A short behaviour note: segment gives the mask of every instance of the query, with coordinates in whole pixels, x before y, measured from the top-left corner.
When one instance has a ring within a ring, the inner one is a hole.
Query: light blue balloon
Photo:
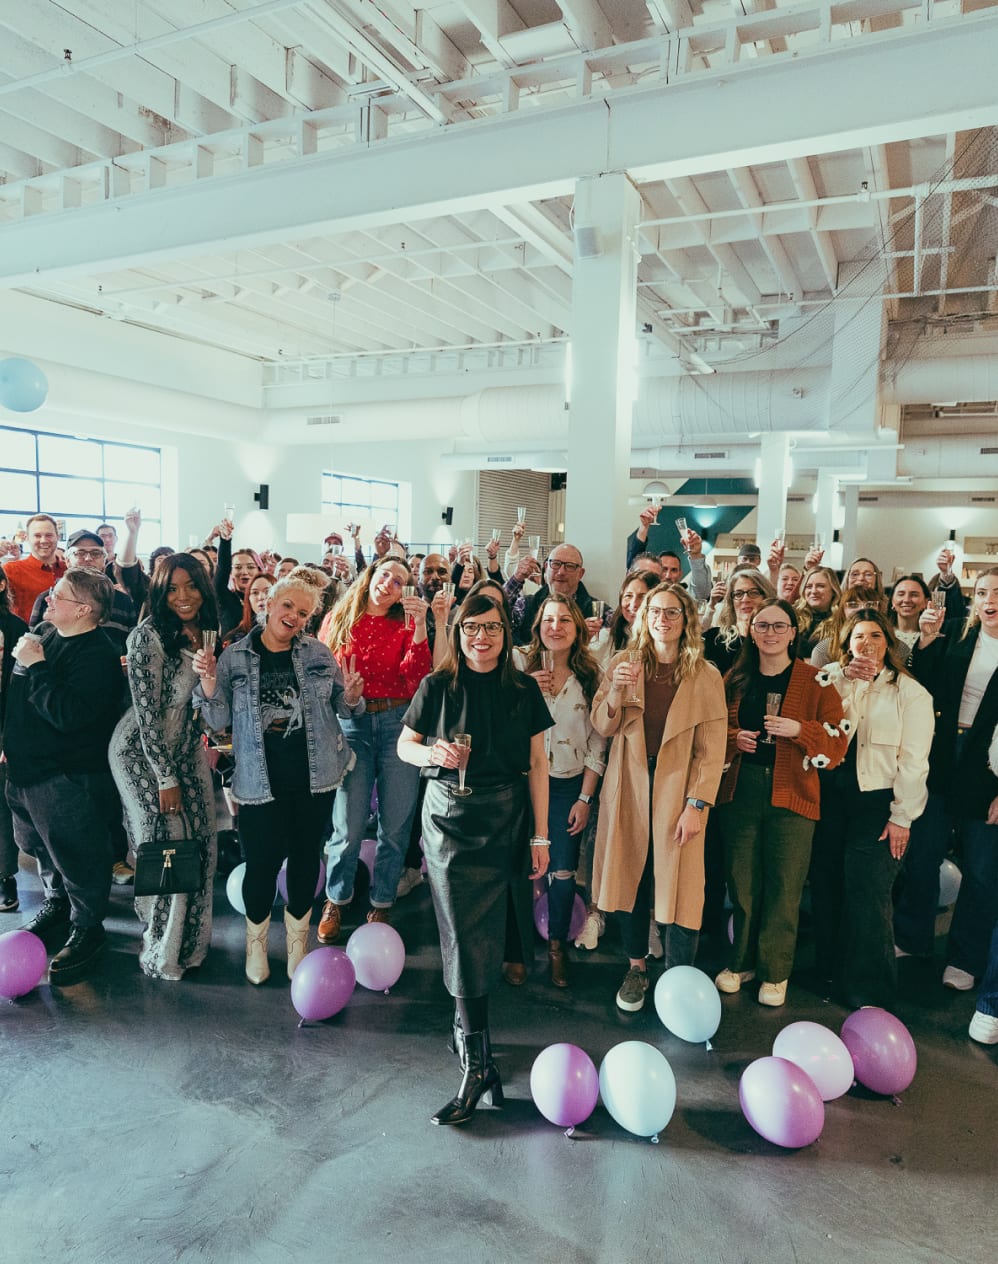
[[[17,412],[27,413],[38,409],[45,401],[48,391],[47,377],[39,367],[27,359],[15,357],[0,361],[0,405]]]
[[[961,886],[962,874],[959,868],[949,859],[945,859],[940,866],[938,907],[942,909],[947,908],[955,903]]]
[[[658,981],[654,994],[655,1007],[660,1019],[669,1031],[681,1039],[693,1043],[703,1043],[710,1040],[717,1030],[721,1020],[721,1000],[714,982],[703,972],[693,966],[679,965],[665,971]]]
[[[600,1092],[606,1109],[618,1124],[633,1134],[657,1140],[657,1134],[665,1128],[673,1115],[676,1103],[676,1081],[669,1062],[661,1052],[645,1042],[628,1040],[611,1048],[604,1058],[599,1071]]]

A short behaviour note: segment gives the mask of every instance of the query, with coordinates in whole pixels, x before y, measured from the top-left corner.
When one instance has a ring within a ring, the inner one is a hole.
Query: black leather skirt
[[[428,781],[423,809],[422,828],[426,865],[439,930],[445,987],[452,996],[472,998],[487,995],[498,983],[506,949],[507,913],[510,903],[528,964],[532,956],[533,936],[529,841],[530,815],[526,777],[498,787],[474,788],[471,795],[462,798],[453,794],[456,784],[441,780]],[[511,960],[519,955],[511,948]]]

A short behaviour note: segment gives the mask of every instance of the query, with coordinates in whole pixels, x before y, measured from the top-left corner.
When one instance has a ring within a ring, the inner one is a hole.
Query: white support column
[[[815,539],[820,538],[824,545],[823,565],[836,569],[840,566],[839,548],[834,543],[839,484],[837,475],[829,471],[819,471],[815,501]]]
[[[841,555],[840,566],[845,567],[857,556],[857,532],[858,520],[859,484],[855,483],[846,483],[843,488],[844,504],[844,521],[840,533]]]
[[[789,439],[787,435],[780,433],[762,435],[760,447],[760,462],[757,509],[756,541],[761,550],[764,568],[776,530],[786,526],[786,506],[791,478],[791,467],[789,459]]]
[[[841,266],[835,301],[832,305],[834,324],[832,359],[827,396],[827,424],[829,429],[877,435],[880,421],[878,402],[879,373],[886,328],[883,294],[886,271],[884,260],[875,259]]]
[[[636,312],[637,253],[635,240],[640,204],[638,192],[624,175],[614,174],[580,180],[575,191],[575,230],[593,230],[595,236],[587,236],[586,250],[600,251],[587,259],[575,254],[571,340],[572,349],[565,540],[581,549],[586,565],[586,587],[596,596],[612,601],[624,566],[626,539],[636,517],[627,506],[633,403],[637,377]]]

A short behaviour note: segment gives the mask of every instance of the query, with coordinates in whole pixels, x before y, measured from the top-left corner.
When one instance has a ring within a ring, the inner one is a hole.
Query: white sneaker
[[[593,950],[598,946],[599,939],[605,931],[605,916],[597,910],[589,910],[583,929],[575,941],[575,947]]]
[[[971,1038],[983,1044],[993,1045],[998,1043],[998,1017],[984,1014],[980,1011],[975,1011],[969,1026],[968,1033]]]
[[[661,959],[664,955],[664,949],[660,930],[658,925],[653,916],[650,922],[649,930],[648,951],[647,955],[655,959]]]
[[[894,946],[894,953],[895,959],[900,959],[909,958],[912,954],[903,949],[896,944]]]
[[[947,966],[943,973],[942,980],[943,986],[959,991],[967,991],[973,989],[976,980],[973,975],[955,966]]]
[[[717,975],[714,982],[719,991],[730,994],[737,993],[740,989],[743,983],[753,980],[755,976],[754,971],[736,972],[726,968]]]
[[[763,982],[760,987],[758,997],[759,1003],[767,1006],[778,1007],[785,1004],[788,980],[776,983]]]
[[[403,872],[398,884],[396,895],[396,899],[400,899],[409,894],[419,885],[423,882],[423,875],[420,869],[412,868],[407,868]]]

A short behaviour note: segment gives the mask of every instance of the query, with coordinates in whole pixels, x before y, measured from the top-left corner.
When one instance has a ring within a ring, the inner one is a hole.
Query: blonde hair
[[[269,590],[267,599],[268,609],[273,601],[284,592],[290,590],[306,591],[311,593],[314,599],[313,612],[320,602],[326,585],[324,580],[320,579],[312,568],[305,566],[297,566],[285,576],[273,583]],[[258,573],[252,582],[261,577]]]
[[[771,582],[758,569],[750,567],[741,567],[734,570],[728,579],[721,605],[715,624],[718,630],[718,639],[726,649],[732,649],[739,643],[740,635],[737,624],[737,612],[734,607],[733,586],[737,580],[750,580],[760,592],[763,601],[775,599],[777,594]]]
[[[962,640],[979,624],[980,620],[974,595],[977,587],[981,580],[986,576],[998,577],[998,567],[992,567],[978,572],[974,578],[973,590],[971,596],[970,607],[964,629],[961,635]]]
[[[703,645],[697,608],[696,604],[685,588],[678,584],[661,583],[649,591],[636,616],[633,624],[631,647],[640,651],[646,679],[653,679],[658,665],[658,661],[648,623],[648,612],[652,598],[659,593],[669,593],[679,601],[683,609],[683,629],[680,636],[677,660],[675,666],[675,678],[677,682],[692,678],[702,667],[704,662]]]

